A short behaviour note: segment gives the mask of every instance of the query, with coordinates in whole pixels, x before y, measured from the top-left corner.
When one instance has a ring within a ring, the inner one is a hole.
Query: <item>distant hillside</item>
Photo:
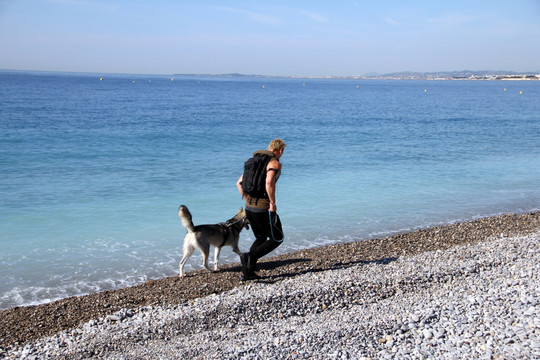
[[[518,73],[511,71],[501,71],[483,70],[479,71],[463,70],[462,71],[420,72],[398,72],[379,75],[374,76],[366,75],[366,77],[373,78],[383,78],[406,79],[460,79],[483,78],[512,77],[519,77],[534,76],[540,73],[540,72],[522,73]]]
[[[414,80],[463,80],[467,79],[506,80],[540,80],[540,72],[518,73],[511,71],[493,71],[485,70],[479,71],[463,70],[461,71],[422,72],[410,72],[406,71],[383,74],[370,73],[363,75],[337,76],[292,76],[254,75],[249,75],[237,73],[223,74],[173,74],[174,77],[195,78],[265,78],[280,78],[313,79],[391,79]]]

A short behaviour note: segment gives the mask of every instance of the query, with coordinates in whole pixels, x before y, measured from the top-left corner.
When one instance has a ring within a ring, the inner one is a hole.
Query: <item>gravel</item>
[[[308,250],[266,260],[260,272],[264,280],[242,283],[238,281],[238,266],[234,265],[217,274],[194,272],[185,280],[164,279],[132,288],[68,299],[41,306],[6,310],[7,328],[28,336],[3,337],[0,355],[8,358],[37,359],[58,358],[73,359],[96,358],[125,359],[190,358],[249,359],[324,359],[401,358],[406,359],[443,358],[448,359],[477,358],[482,359],[505,358],[540,359],[539,275],[540,213],[501,216],[421,230],[389,237]],[[64,307],[70,310],[74,325],[43,335],[31,335],[46,327],[48,319],[62,317]],[[124,300],[112,301],[96,316],[84,321],[84,305],[93,300],[115,298]],[[177,293],[172,289],[181,288],[192,296],[169,298],[159,302],[147,293],[158,287],[158,294]],[[23,331],[13,318],[24,322],[27,318],[44,318]],[[121,306],[137,295],[151,300],[138,306]],[[75,307],[83,303],[82,310]]]

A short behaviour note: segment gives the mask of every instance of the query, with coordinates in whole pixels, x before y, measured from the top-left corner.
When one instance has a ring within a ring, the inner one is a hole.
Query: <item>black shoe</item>
[[[242,274],[240,277],[241,282],[242,281],[245,281],[261,279],[262,277],[253,272],[253,273],[248,274],[246,275]]]
[[[242,277],[244,278],[248,278],[248,264],[250,260],[250,256],[249,253],[242,253],[240,256],[242,273]]]
[[[249,274],[249,279],[247,280],[255,280],[263,278],[254,272],[253,272]]]

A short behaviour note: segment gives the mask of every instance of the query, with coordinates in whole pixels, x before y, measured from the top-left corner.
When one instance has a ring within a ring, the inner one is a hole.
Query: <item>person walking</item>
[[[259,278],[255,271],[258,260],[277,248],[283,242],[283,234],[279,217],[277,214],[276,184],[281,174],[282,165],[280,160],[287,145],[280,139],[275,139],[270,142],[267,150],[263,150],[255,151],[252,159],[259,157],[261,163],[265,166],[262,170],[259,182],[265,182],[260,185],[261,191],[251,191],[246,187],[248,183],[256,182],[258,180],[246,179],[243,177],[252,176],[251,172],[248,173],[247,167],[244,168],[244,172],[237,181],[237,188],[245,202],[245,206],[246,214],[252,229],[255,239],[249,251],[244,253],[240,257],[242,268],[241,280],[250,280]]]

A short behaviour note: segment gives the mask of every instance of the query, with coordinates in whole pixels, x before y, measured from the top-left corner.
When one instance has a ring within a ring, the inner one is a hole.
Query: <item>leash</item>
[[[272,240],[279,243],[283,242],[283,234],[281,231],[281,236],[282,236],[281,240],[276,240],[274,234],[274,225],[278,224],[277,223],[277,212],[276,215],[274,218],[274,222],[272,219],[272,214],[269,210],[268,212],[269,216],[270,227],[270,231]]]

